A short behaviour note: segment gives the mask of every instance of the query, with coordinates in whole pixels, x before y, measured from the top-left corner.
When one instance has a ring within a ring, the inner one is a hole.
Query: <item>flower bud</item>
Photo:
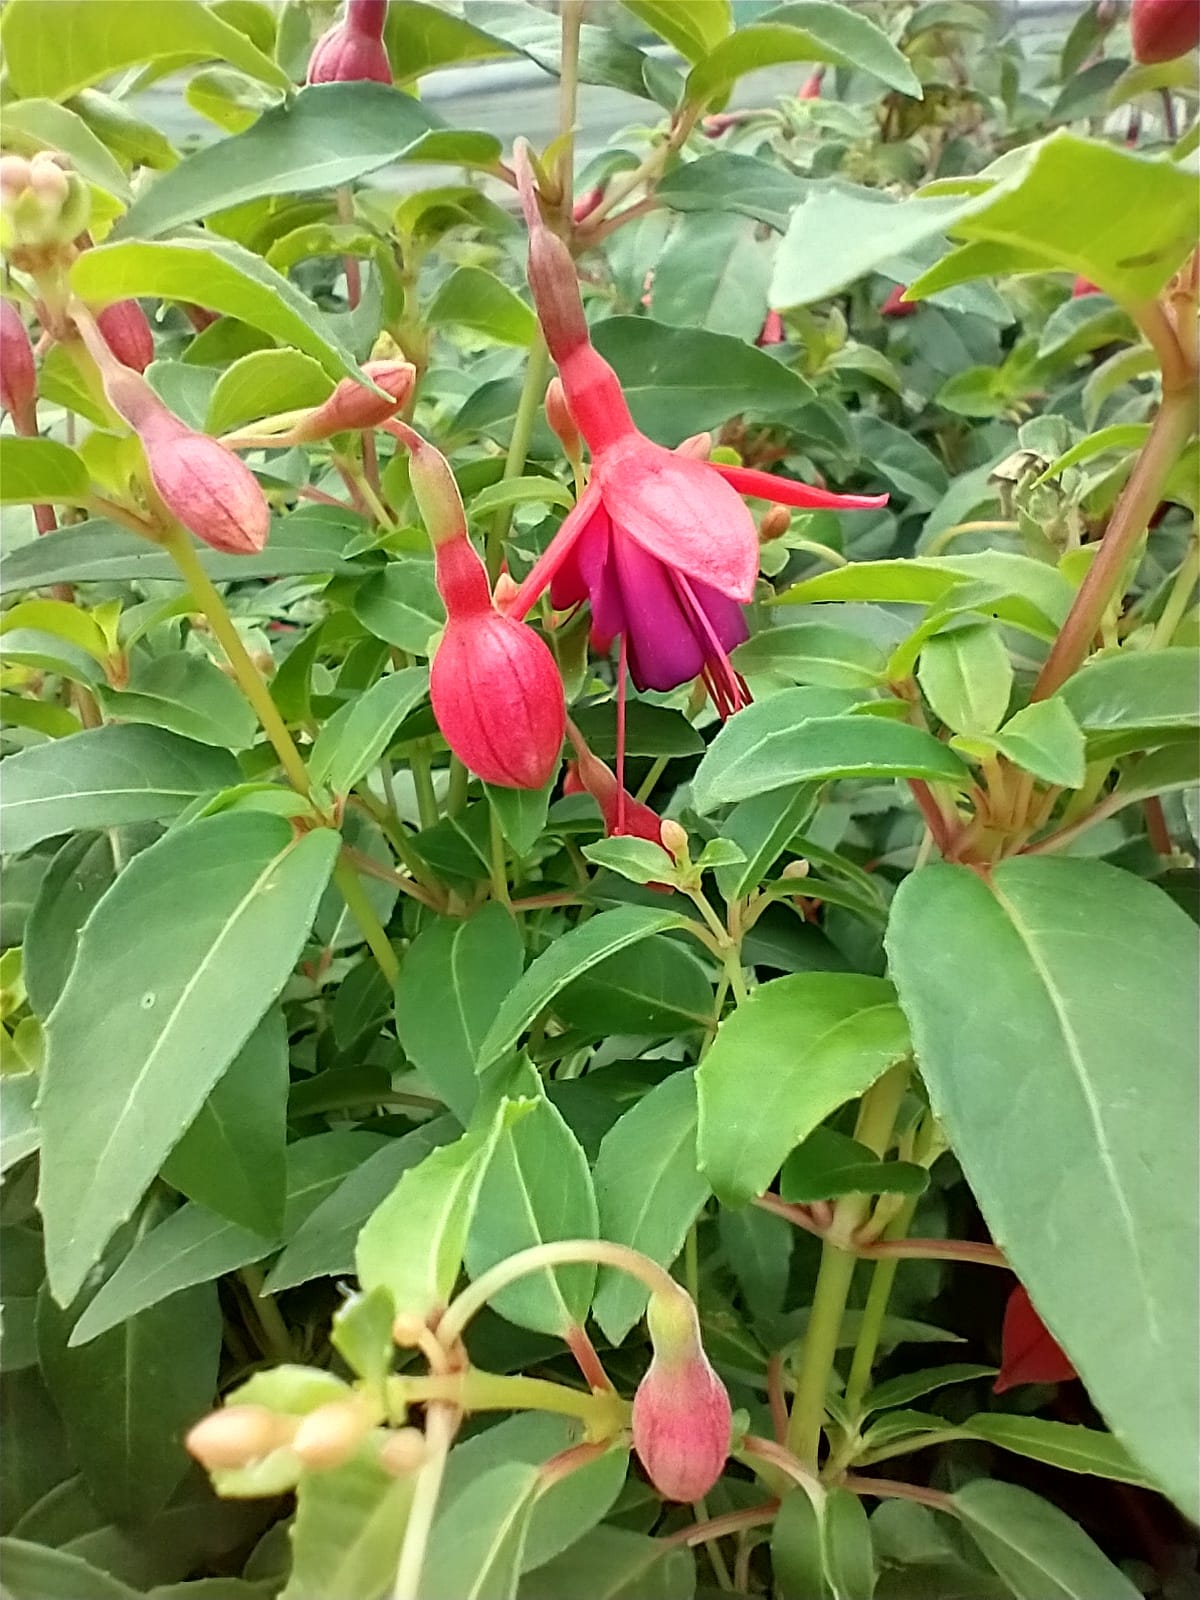
[[[20,312],[12,302],[7,299],[0,301],[0,406],[12,416],[18,433],[31,434],[36,432],[36,374],[32,346]]]
[[[144,448],[153,484],[167,508],[179,523],[212,548],[230,554],[254,554],[265,548],[270,528],[270,510],[260,487],[248,468],[213,439],[190,429],[163,407],[161,414],[135,428]]]
[[[582,456],[582,444],[579,432],[567,404],[561,380],[556,375],[548,385],[545,398],[545,411],[548,424],[559,440],[569,461],[577,459]]]
[[[759,523],[759,534],[760,542],[767,543],[781,537],[789,530],[791,523],[791,512],[787,507],[778,505],[772,507],[764,513]]]
[[[678,822],[672,819],[663,819],[660,825],[660,841],[662,846],[673,859],[679,867],[687,864],[690,858],[689,847],[689,839],[686,829]]]
[[[377,361],[365,363],[363,370],[389,399],[379,395],[353,379],[347,378],[340,381],[329,398],[298,423],[292,434],[296,442],[309,443],[325,439],[338,432],[370,430],[389,419],[409,400],[415,384],[416,368],[406,361]]]
[[[589,748],[578,729],[572,724],[570,730],[577,760],[570,764],[563,794],[586,792],[595,800],[604,820],[606,837],[624,836],[639,837],[665,848],[664,835],[665,825],[653,810],[622,790],[611,770]],[[649,887],[670,893],[670,885],[652,883]]]
[[[575,200],[573,208],[573,221],[578,224],[586,220],[597,208],[603,201],[605,193],[605,185],[601,184],[586,191]]]
[[[388,56],[382,38],[388,0],[348,0],[345,18],[326,32],[315,47],[309,63],[307,78],[309,84],[333,82],[374,81],[390,85],[393,80]]]
[[[692,1503],[708,1493],[721,1476],[731,1444],[732,1411],[728,1393],[704,1354],[694,1302],[682,1289],[657,1291],[650,1296],[647,1317],[654,1355],[633,1400],[632,1425],[634,1448],[653,1485],[668,1499]]]
[[[706,431],[688,437],[677,446],[674,453],[692,459],[704,461],[708,460],[713,448],[713,440],[711,432]]]
[[[417,1471],[423,1464],[427,1454],[425,1436],[419,1429],[409,1426],[390,1432],[379,1450],[378,1459],[380,1464],[391,1476],[399,1477],[407,1476]]]
[[[121,363],[139,373],[143,373],[153,360],[155,353],[153,334],[144,312],[136,299],[126,299],[111,304],[97,314],[97,323],[110,349]]]
[[[65,158],[44,149],[27,161],[21,157],[5,156],[0,172],[0,198],[3,204],[3,241],[6,247],[38,250],[52,245],[68,246],[87,226],[91,203],[89,187],[75,172],[67,170]]]
[[[1078,275],[1075,279],[1072,288],[1071,299],[1078,298],[1102,292],[1096,284],[1082,275]]]
[[[186,1434],[185,1445],[190,1454],[208,1470],[242,1468],[290,1442],[295,1425],[295,1419],[281,1416],[261,1405],[233,1405],[212,1413],[201,1420]]]
[[[787,339],[782,318],[776,310],[769,310],[764,321],[762,328],[756,340],[756,344],[761,347],[782,343]]]
[[[994,1383],[994,1392],[999,1393],[1018,1385],[1032,1383],[1056,1383],[1074,1378],[1076,1374],[1074,1367],[1042,1322],[1023,1285],[1018,1283],[1010,1295],[1003,1319],[1001,1369]]]
[[[1130,26],[1134,58],[1142,65],[1152,65],[1174,60],[1200,45],[1200,7],[1195,0],[1133,0],[1130,15]]]
[[[413,1313],[397,1313],[392,1323],[391,1336],[394,1343],[400,1348],[415,1348],[420,1344],[428,1329],[427,1321]]]
[[[307,1468],[319,1471],[329,1470],[341,1465],[353,1456],[371,1428],[371,1421],[361,1406],[351,1401],[339,1401],[318,1407],[301,1418],[292,1441],[292,1448]]]
[[[797,92],[797,99],[802,101],[819,99],[826,70],[822,67],[818,67],[812,73]]]
[[[493,605],[503,616],[509,611],[519,591],[519,586],[506,570],[502,570],[498,576],[492,594]]]
[[[883,317],[896,318],[913,315],[918,309],[917,303],[903,300],[907,285],[894,285],[880,307],[880,313]]]

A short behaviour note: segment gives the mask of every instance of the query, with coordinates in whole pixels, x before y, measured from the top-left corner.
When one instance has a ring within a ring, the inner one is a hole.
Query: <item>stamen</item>
[[[625,786],[626,704],[627,684],[627,634],[623,632],[620,637],[618,668],[617,726],[616,733],[617,823],[616,832],[621,835],[625,830],[625,814],[627,794]]]
[[[742,678],[734,671],[727,652],[717,636],[710,620],[696,597],[689,581],[678,569],[667,568],[679,596],[690,613],[693,626],[697,624],[705,655],[705,667],[702,673],[719,714],[724,721],[739,709],[751,703],[749,692]]]

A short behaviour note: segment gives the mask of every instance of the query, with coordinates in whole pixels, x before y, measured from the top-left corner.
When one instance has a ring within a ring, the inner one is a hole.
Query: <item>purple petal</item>
[[[630,673],[638,689],[670,690],[695,678],[703,668],[705,651],[691,621],[680,602],[666,567],[630,540],[614,533],[610,548],[616,566],[624,609]]]

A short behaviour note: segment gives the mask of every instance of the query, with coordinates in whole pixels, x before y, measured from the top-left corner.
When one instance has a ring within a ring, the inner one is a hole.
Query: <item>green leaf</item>
[[[26,504],[35,502],[85,504],[91,489],[88,471],[81,457],[67,446],[50,439],[5,436],[0,441],[0,505]]]
[[[267,1235],[239,1226],[198,1204],[185,1204],[137,1241],[75,1325],[71,1342],[81,1345],[180,1290],[208,1282],[263,1258],[277,1248],[281,1237],[292,1238],[338,1188],[347,1174],[368,1166],[386,1145],[376,1134],[339,1129],[295,1142],[287,1150],[287,1193],[282,1233]]]
[[[700,1164],[720,1198],[730,1204],[740,1205],[764,1192],[791,1150],[811,1134],[830,1112],[862,1094],[882,1073],[909,1053],[908,1033],[890,985],[881,979],[841,973],[800,973],[761,985],[724,1021],[697,1072]]]
[[[519,1251],[547,1241],[597,1237],[597,1205],[585,1153],[556,1108],[543,1096],[537,1100],[529,1114],[502,1132],[484,1177],[466,1247],[466,1267],[472,1278]],[[519,1326],[558,1337],[585,1323],[596,1280],[595,1266],[584,1264],[527,1275],[492,1297],[491,1306],[500,1315]]]
[[[230,749],[247,749],[254,741],[259,728],[252,709],[235,683],[212,660],[188,651],[174,651],[146,660],[137,660],[127,688],[117,692],[99,685],[96,692],[106,713],[121,723],[145,723],[167,729],[199,743]]]
[[[978,1478],[951,1496],[954,1510],[988,1561],[1019,1600],[1135,1600],[1139,1591],[1103,1554],[1071,1518],[1041,1498],[1016,1485]]]
[[[829,1580],[832,1600],[873,1600],[875,1589],[874,1559],[867,1515],[860,1498],[848,1489],[833,1487],[824,1495],[821,1510],[821,1549],[823,1568]]]
[[[268,1292],[275,1293],[322,1276],[349,1275],[353,1272],[356,1239],[364,1223],[393,1190],[402,1173],[419,1164],[430,1151],[459,1137],[460,1127],[453,1117],[442,1116],[380,1146],[347,1173],[343,1180],[317,1202],[298,1225],[265,1281]]]
[[[799,0],[768,12],[758,21],[738,29],[695,66],[688,77],[685,94],[688,103],[707,102],[749,71],[788,62],[822,62],[865,71],[898,91],[920,99],[922,87],[907,60],[880,28],[863,16],[824,0]]]
[[[505,1129],[533,1108],[533,1101],[502,1101],[490,1123],[466,1133],[454,1143],[435,1150],[420,1163],[403,1174],[388,1198],[374,1211],[359,1235],[356,1252],[357,1275],[364,1290],[382,1287],[390,1292],[396,1310],[425,1319],[446,1306],[461,1266],[468,1233],[485,1172]]]
[[[440,918],[421,931],[405,954],[396,988],[396,1034],[405,1053],[464,1126],[468,1124],[479,1096],[477,1072],[482,1042],[504,1000],[521,978],[525,950],[515,921],[499,904],[488,904],[468,919]]]
[[[167,819],[189,806],[198,796],[236,783],[242,774],[232,756],[157,728],[113,724],[29,748],[6,759],[0,806],[6,852],[25,851],[42,840],[82,828],[116,827],[135,822]]]
[[[575,502],[573,492],[554,478],[539,475],[504,479],[481,490],[470,502],[470,513],[473,518],[482,518],[497,510],[519,504],[544,504],[570,510]]]
[[[292,1559],[291,1572],[279,1600],[329,1600],[344,1595],[366,1600],[383,1595],[395,1577],[415,1481],[412,1476],[394,1477],[365,1453],[333,1469],[303,1472],[296,1489],[296,1514],[289,1532]]]
[[[969,769],[955,753],[924,730],[872,716],[797,716],[791,696],[807,691],[786,691],[752,705],[722,727],[693,777],[692,800],[698,811],[707,812],[719,805],[799,783],[823,782],[835,778],[915,777],[964,785]]]
[[[1018,1454],[1070,1471],[1094,1475],[1137,1485],[1146,1485],[1146,1480],[1123,1447],[1112,1435],[1088,1428],[1036,1417],[986,1412],[969,1417],[962,1425],[971,1435]]]
[[[390,0],[384,35],[396,82],[409,82],[439,68],[513,53],[504,40],[439,7],[414,0]]]
[[[868,1413],[893,1407],[906,1406],[913,1400],[945,1386],[995,1376],[996,1368],[969,1363],[952,1363],[944,1366],[901,1375],[893,1379],[886,1380],[869,1391],[863,1402],[864,1411]]]
[[[808,785],[771,791],[744,800],[733,809],[721,824],[721,836],[732,841],[742,849],[746,859],[742,864],[719,868],[716,873],[717,885],[726,901],[737,900],[759,885],[814,809],[815,793]]]
[[[730,0],[626,0],[625,9],[631,12],[688,60],[694,62],[706,56],[729,35],[733,26]]]
[[[508,1052],[540,1013],[564,987],[609,956],[656,933],[688,926],[688,919],[680,913],[629,905],[600,913],[558,937],[550,947],[532,963],[505,998],[479,1050],[478,1067],[483,1070]]]
[[[352,604],[355,616],[375,636],[411,654],[427,657],[433,636],[445,625],[445,609],[435,583],[432,559],[420,557],[391,561],[383,571],[375,574],[357,589]]]
[[[71,285],[82,298],[102,302],[126,296],[150,296],[188,301],[235,318],[312,357],[331,379],[360,375],[356,361],[313,302],[256,255],[233,242],[208,236],[162,242],[133,239],[103,244],[80,254],[71,271]]]
[[[115,231],[118,238],[154,238],[201,217],[258,199],[330,190],[401,159],[440,160],[439,143],[468,140],[459,159],[486,164],[498,154],[499,143],[490,135],[454,133],[412,96],[377,83],[329,83],[306,87],[288,101],[266,112],[246,131],[200,148],[144,191]]]
[[[971,623],[934,634],[925,644],[921,652],[917,675],[922,690],[938,719],[956,733],[991,734],[1001,725],[1007,712],[1013,684],[1013,669],[1000,629],[993,623]]]
[[[639,885],[669,883],[676,875],[675,863],[665,849],[649,840],[628,835],[618,835],[611,838],[605,838],[583,847],[583,854],[588,860]]]
[[[1195,926],[1160,890],[1100,862],[1024,857],[1000,863],[987,883],[967,869],[937,864],[906,879],[894,900],[887,944],[900,997],[912,1024],[918,1062],[933,1105],[995,1237],[1118,1439],[1191,1515],[1197,1511],[1195,1321],[1179,1301],[1175,1249],[1164,1255],[1157,1242],[1171,1237],[1180,1253],[1195,1248],[1199,1196],[1189,1118],[1180,1108],[1196,1103],[1191,1041],[1196,1037]],[[1154,1062],[1154,1095],[1130,1094],[1130,1061]],[[1045,1173],[1058,1174],[1054,1230],[1046,1230]],[[963,1026],[969,1027],[972,1071],[962,1072]],[[1063,1250],[1062,1240],[1089,1241],[1087,1250]]]
[[[562,1554],[527,1576],[520,1588],[520,1600],[562,1600],[563,1595],[587,1595],[589,1600],[692,1600],[696,1593],[695,1561],[690,1549],[622,1528],[605,1525],[593,1529]]]
[[[144,0],[133,10],[119,0],[59,0],[54,29],[46,29],[46,14],[38,0],[14,0],[5,10],[1,36],[12,86],[19,95],[61,100],[125,67],[167,57],[183,61],[219,59],[284,92],[292,87],[286,74],[242,33],[198,0]]]
[[[210,1405],[216,1385],[221,1341],[221,1317],[215,1287],[203,1286],[185,1291],[130,1319],[84,1348],[68,1344],[79,1309],[61,1310],[44,1291],[38,1311],[39,1360],[46,1382],[68,1430],[72,1457],[83,1473],[91,1496],[101,1511],[118,1522],[143,1522],[162,1510],[191,1465],[182,1445],[182,1433]]]
[[[16,101],[5,108],[5,142],[16,153],[29,156],[42,149],[56,150],[68,155],[76,171],[91,182],[120,199],[128,200],[130,193],[129,181],[119,163],[78,113],[49,99],[38,98]]]
[[[1200,697],[1197,693],[1197,674],[1200,669],[1200,652],[1181,646],[1150,652],[1121,651],[1092,659],[1062,687],[1058,695],[1087,737],[1089,759],[1114,756],[1180,739],[1190,739],[1200,724]]]
[[[783,1310],[796,1231],[788,1220],[756,1207],[734,1210],[722,1206],[718,1212],[718,1231],[726,1260],[742,1291],[753,1318],[765,1320],[779,1315]]]
[[[710,1025],[713,1011],[713,986],[707,969],[688,943],[657,934],[610,956],[562,991],[555,1004],[556,1013],[571,1026],[597,1039],[620,1033],[667,1035]]]
[[[1071,788],[1082,788],[1086,775],[1085,739],[1082,732],[1063,699],[1057,697],[1029,705],[1014,716],[992,737],[992,744],[1012,761],[1044,782]]]
[[[515,293],[491,273],[475,266],[463,266],[455,269],[440,287],[425,315],[426,322],[433,326],[449,324],[466,326],[505,344],[527,346],[531,341],[538,324],[533,312]]]
[[[669,208],[683,212],[728,211],[744,215],[782,232],[786,228],[791,212],[806,191],[806,181],[766,161],[728,151],[720,151],[710,156],[677,165],[656,187],[656,197]]]
[[[0,1173],[5,1173],[18,1162],[37,1149],[40,1136],[34,1105],[39,1085],[38,1074],[30,1072],[21,1074],[5,1073],[0,1075],[0,1106],[2,1110],[0,1121]]]
[[[251,352],[235,361],[221,373],[209,399],[204,431],[219,436],[270,415],[307,407],[319,406],[332,392],[333,386],[327,374],[313,358],[291,349],[266,349]]]
[[[199,1113],[165,1161],[161,1174],[165,1181],[187,1197],[240,1226],[272,1237],[282,1228],[286,1190],[286,1114],[289,1077],[287,1030],[281,1010],[270,1009],[209,1093]]]
[[[42,881],[24,930],[22,974],[31,1008],[43,1020],[49,1015],[62,990],[75,955],[79,929],[117,874],[109,837],[84,832],[68,840],[55,857]]]
[[[652,313],[661,322],[685,328],[699,328],[753,342],[761,328],[766,311],[771,259],[758,236],[757,226],[750,219],[729,213],[681,217],[672,232],[655,269],[652,291]]]
[[[46,1229],[48,1279],[60,1303],[72,1299],[100,1248],[130,1211],[292,971],[334,862],[339,836],[323,828],[297,838],[284,820],[260,813],[230,813],[195,822],[135,856],[81,930],[77,958],[46,1028],[47,1053],[39,1109],[43,1133],[39,1203]],[[187,919],[178,918],[180,883],[190,884]],[[104,994],[106,1006],[97,1012],[94,996]]]
[[[434,1522],[422,1574],[424,1592],[470,1600],[513,1600],[520,1574],[524,1547],[540,1481],[538,1469],[525,1462],[501,1462],[474,1480],[444,1508]]]
[[[694,433],[719,426],[738,412],[773,414],[803,406],[814,394],[805,380],[766,353],[728,335],[697,329],[674,328],[642,317],[612,317],[597,324],[593,332],[595,346],[617,371],[636,425],[660,443],[672,446]],[[464,426],[463,412],[456,426]]]
[[[736,648],[733,659],[738,670],[747,676],[762,672],[775,674],[791,683],[850,689],[871,688],[883,682],[887,659],[876,644],[860,632],[820,622],[805,622],[767,628]]]
[[[602,1237],[631,1247],[668,1267],[682,1250],[686,1234],[711,1194],[709,1184],[698,1167],[696,1149],[696,1091],[693,1071],[684,1069],[663,1080],[616,1122],[605,1136],[593,1171]],[[645,1310],[647,1290],[627,1274],[608,1268],[602,1270],[593,1308],[595,1319],[613,1344],[621,1343]]]
[[[826,1574],[822,1551],[821,1509],[803,1488],[795,1488],[784,1494],[772,1528],[770,1544],[773,1571],[779,1590],[780,1600],[832,1600],[832,1592]]]
[[[780,1182],[780,1195],[785,1201],[803,1203],[836,1198],[844,1194],[875,1194],[894,1193],[919,1195],[928,1187],[929,1175],[924,1167],[903,1161],[882,1161],[867,1147],[831,1128],[817,1126],[784,1161]]]
[[[329,787],[336,795],[343,796],[381,759],[399,725],[428,694],[428,670],[422,667],[410,667],[383,676],[364,693],[344,704],[323,726],[314,743],[308,760],[312,782]]]
[[[158,578],[179,583],[178,569],[170,556],[145,540],[98,518],[79,525],[64,527],[15,549],[0,562],[0,594],[45,587],[58,582],[135,581]],[[316,512],[298,512],[274,521],[268,546],[259,556],[227,555],[198,544],[196,548],[205,571],[215,580],[320,573],[341,573],[355,570],[344,553],[349,533],[361,530],[362,522],[351,513],[322,508]]]
[[[489,805],[498,822],[504,838],[518,858],[527,855],[539,841],[546,826],[551,794],[556,782],[557,774],[539,790],[522,790],[500,785],[483,785]]]
[[[70,1551],[13,1537],[0,1538],[0,1559],[3,1565],[6,1593],[14,1600],[139,1600],[139,1592]]]

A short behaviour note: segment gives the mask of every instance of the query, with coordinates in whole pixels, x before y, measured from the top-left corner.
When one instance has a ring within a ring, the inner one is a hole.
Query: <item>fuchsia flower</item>
[[[814,100],[820,98],[825,72],[824,66],[815,69],[797,92],[796,99],[801,100]]]
[[[434,547],[436,583],[447,610],[447,623],[431,667],[430,697],[435,717],[449,747],[476,776],[489,784],[526,789],[540,788],[551,779],[558,762],[566,725],[563,687],[554,659],[544,640],[529,627],[496,610],[483,563],[467,536],[462,501],[447,462],[434,447],[405,425],[394,421],[387,426],[410,452],[412,489]]]
[[[374,81],[391,85],[393,80],[390,64],[382,36],[387,13],[387,0],[347,0],[345,18],[321,37],[314,49],[308,66],[307,83],[314,84],[333,82]]]
[[[655,444],[636,429],[614,370],[591,347],[574,269],[567,247],[540,222],[526,150],[518,143],[515,162],[530,235],[528,276],[549,349],[557,364],[567,406],[593,457],[590,484],[518,591],[508,614],[522,618],[547,586],[556,609],[591,601],[593,644],[604,651],[619,637],[622,657],[639,689],[669,690],[701,676],[723,717],[747,703],[747,691],[730,664],[728,653],[748,636],[742,606],[752,598],[758,570],[758,536],[742,494],[807,508],[873,508],[885,503],[887,496],[840,496],[754,470],[707,463]]]
[[[1032,1304],[1024,1286],[1018,1283],[1010,1295],[1003,1319],[1001,1368],[993,1387],[996,1394],[1021,1384],[1062,1382],[1077,1376],[1073,1365],[1046,1328]]]
[[[892,318],[906,317],[915,314],[918,309],[917,303],[908,301],[903,298],[907,285],[897,284],[890,291],[880,307],[880,313],[883,317]]]
[[[779,312],[774,310],[768,310],[764,323],[756,340],[756,344],[761,347],[777,344],[785,342],[786,334],[782,318]]]
[[[576,725],[568,719],[566,728],[576,753],[576,760],[569,763],[563,786],[564,794],[586,792],[594,799],[603,817],[606,837],[623,836],[639,837],[663,847],[662,821],[652,809],[634,798],[619,782],[607,765],[592,752]]]
[[[36,434],[36,373],[32,346],[23,320],[16,306],[4,298],[0,303],[0,406],[12,416],[17,432],[28,435]]]
[[[731,1444],[732,1410],[728,1393],[704,1354],[695,1306],[682,1289],[676,1294],[652,1293],[646,1314],[654,1353],[650,1366],[635,1393],[632,1416],[633,1446],[653,1484],[666,1498],[691,1503],[705,1496],[721,1476]]]
[[[1078,275],[1075,279],[1072,288],[1071,298],[1078,298],[1100,293],[1102,292],[1096,284],[1082,275]]]
[[[141,374],[153,361],[155,353],[153,334],[144,312],[136,299],[125,299],[109,305],[97,314],[96,321],[109,347],[122,364]]]

